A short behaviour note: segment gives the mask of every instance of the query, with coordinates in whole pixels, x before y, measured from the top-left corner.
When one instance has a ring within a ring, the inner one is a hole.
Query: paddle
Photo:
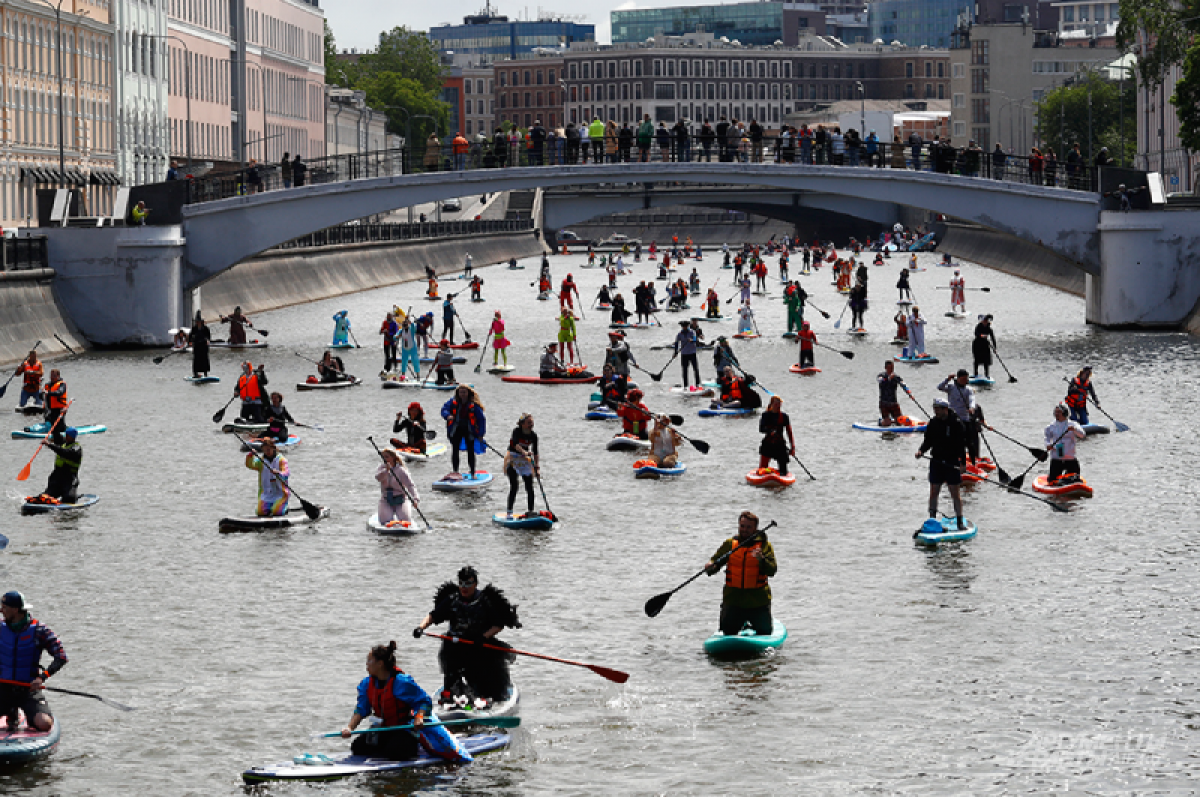
[[[455,306],[454,310],[454,314],[458,319],[459,326],[461,327],[466,337],[465,344],[470,344],[472,341],[472,336],[463,323],[462,318]]]
[[[15,371],[4,384],[0,388],[0,397],[4,396],[8,386],[18,373]],[[37,349],[41,342],[40,338],[34,345],[31,350],[32,351]]]
[[[1016,478],[1009,482],[1009,486],[1015,489],[1020,489],[1023,483],[1025,477],[1042,460],[1034,459],[1030,466]],[[1051,448],[1064,438],[1071,430],[1069,426],[1067,429],[1054,440],[1050,447]]]
[[[807,468],[798,458],[793,452],[790,456],[799,465],[810,478],[812,480],[816,480],[815,478]]]
[[[432,526],[421,511],[411,495],[403,485],[399,477],[396,473],[393,468],[389,467],[389,471],[395,478],[406,498],[413,507],[424,522],[426,526],[426,531],[432,531]],[[382,452],[376,444],[372,436],[368,436],[367,439],[386,466],[387,461]]]
[[[819,313],[827,320],[831,318],[831,315],[827,312],[816,306],[810,301],[806,301],[807,305],[815,310]]]
[[[489,329],[488,334],[481,348],[481,355],[478,363],[474,368],[474,373],[480,373],[482,369],[482,363],[486,354],[486,349],[492,337],[493,332]]]
[[[1129,431],[1130,427],[1127,425],[1118,421],[1114,418],[1097,403],[1096,404],[1096,409],[1100,411],[1106,417],[1113,422],[1117,432]]]
[[[1014,376],[1000,357],[994,344],[992,344],[992,348],[997,360],[1005,370],[1010,384],[1018,382],[1017,378]]]
[[[68,344],[56,333],[54,333],[54,336],[65,349],[73,355],[77,355],[77,352]]]
[[[73,402],[71,399],[67,405],[57,418],[45,435],[29,461],[18,474],[17,481],[25,481],[30,477],[32,464],[50,437],[54,430],[65,417],[67,411]]]
[[[354,343],[356,348],[362,348],[352,330],[348,329],[347,331],[351,339]]]
[[[338,369],[331,364],[324,364],[304,356],[296,352],[292,352],[298,357],[310,363],[315,365],[319,368],[325,368],[346,377],[353,382],[358,381],[356,377],[343,371]]]
[[[683,424],[685,420],[683,416],[676,414],[667,414],[668,417],[673,425],[678,426]],[[645,408],[623,401],[619,402],[619,404],[640,410]],[[657,414],[661,415],[664,413],[654,413],[653,411],[646,409],[652,415]]]
[[[1048,453],[1043,449],[1027,446],[1023,444],[1011,437],[987,424],[988,431],[994,432],[1002,437],[1027,450],[1039,461],[1043,462],[1048,459]]]
[[[244,325],[248,328],[256,332],[264,337],[268,337],[270,333],[269,330],[257,328],[248,322]]]
[[[674,354],[657,374],[649,374],[654,382],[660,382],[667,367],[671,365],[679,355],[679,349],[677,346]]]
[[[963,290],[976,290],[984,292],[990,292],[992,288],[988,287],[964,287]],[[948,286],[937,286],[936,289],[945,290],[952,290],[952,288]]]
[[[1011,492],[1020,494],[1046,504],[1050,506],[1058,512],[1070,512],[1069,508],[1063,505],[1040,497],[1014,487],[1011,482],[1007,485],[978,474],[974,474],[980,481],[989,483]],[[964,471],[956,466],[951,466],[961,474]],[[922,459],[930,459],[927,455],[923,455]]]
[[[512,654],[528,656],[534,658],[586,668],[607,679],[616,683],[624,683],[629,679],[629,674],[621,671],[601,666],[524,651],[505,646],[490,645],[460,637],[452,637],[432,633],[422,630],[422,636],[435,638],[454,643],[460,643],[471,644]]]
[[[129,712],[134,711],[134,708],[103,697],[96,694],[49,686],[43,686],[44,690],[53,692],[94,699],[119,710]],[[23,682],[14,680],[0,679],[0,684],[6,684],[24,686],[29,686],[29,682]]]
[[[545,492],[543,483],[540,477],[540,469],[534,466],[534,474],[539,486],[540,491],[544,502],[547,508],[547,512],[553,520],[558,520],[557,516],[553,512],[549,506],[548,500]]]
[[[153,358],[153,363],[157,365],[162,363],[166,359],[174,355],[185,351],[186,347],[182,348],[174,349],[166,355],[163,355]],[[3,389],[0,389],[0,397],[3,397]]]
[[[235,388],[234,393],[226,404],[212,416],[212,421],[215,423],[221,423],[228,407],[238,398],[239,394],[238,390]]]
[[[929,412],[919,403],[905,384],[901,384],[902,389],[927,418],[931,418]]]
[[[1006,471],[1001,467],[995,454],[989,442],[980,428],[978,432],[980,438],[984,443],[993,461],[997,467],[997,473],[1001,484],[1012,486],[1012,481]],[[1015,486],[1018,488],[1022,485],[1018,482]]]
[[[754,377],[747,373],[741,365],[735,361],[730,364],[740,372],[746,380],[749,387],[756,385],[770,396],[777,395],[757,381]]]
[[[840,326],[844,317],[844,315],[850,304],[850,300],[847,300],[842,312],[839,316],[838,320],[834,324],[834,329],[840,329]]]
[[[648,617],[653,618],[659,615],[672,596],[702,575],[710,570],[707,566],[672,590],[655,596],[648,600],[643,608]],[[738,546],[743,546],[777,525],[775,521],[771,521],[768,525],[745,538],[738,538]],[[735,548],[713,562],[714,573],[718,571],[720,566],[734,553]]]
[[[351,730],[351,735],[421,728],[443,726],[468,725],[483,725],[501,728],[512,728],[519,727],[521,723],[521,717],[474,717],[465,719],[441,721],[430,721],[418,726],[412,724]],[[337,732],[314,734],[312,738],[328,738],[341,737],[343,733]]]
[[[233,432],[234,437],[245,447],[249,448],[249,453],[259,460],[262,465],[278,478],[282,486],[299,501],[305,513],[310,519],[315,520],[320,517],[320,508],[300,496],[277,471],[273,469],[259,453],[254,448],[250,446],[246,439]]]
[[[303,428],[316,430],[321,432],[325,431],[324,426],[319,424],[311,425],[293,421],[292,425]]]
[[[830,346],[814,341],[815,344],[821,347],[838,353],[845,358],[851,360],[855,358],[855,353],[847,350],[838,350]]]

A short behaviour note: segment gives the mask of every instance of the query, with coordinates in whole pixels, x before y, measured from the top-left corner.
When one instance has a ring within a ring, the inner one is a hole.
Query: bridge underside
[[[590,185],[628,184],[636,197],[645,191],[644,184],[739,185],[743,201],[760,202],[753,192],[760,188],[814,197],[823,208],[874,220],[887,217],[886,206],[899,204],[961,218],[1047,248],[1093,274],[1099,271],[1098,197],[1094,194],[925,172],[839,167],[790,167],[771,164],[637,163],[539,168],[513,168],[386,177],[276,191],[188,206],[184,212],[187,253],[182,282],[186,288],[194,287],[239,262],[296,237],[354,219],[431,201],[496,191]],[[630,207],[614,198],[610,211],[598,206],[585,217]],[[803,199],[792,207],[802,208],[813,199]]]

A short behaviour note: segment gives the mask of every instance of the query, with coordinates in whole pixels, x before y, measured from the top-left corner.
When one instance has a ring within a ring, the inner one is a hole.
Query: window
[[[719,100],[725,100],[729,99],[728,94],[728,84],[722,82],[719,86]]]
[[[953,124],[953,136],[956,138],[961,138],[966,136],[966,123],[963,121],[955,121]]]
[[[713,102],[716,98],[715,93],[715,83],[707,83],[707,99]]]
[[[641,77],[643,74],[643,66],[642,61],[634,61],[634,77]]]
[[[827,79],[830,77],[830,71],[829,64],[825,63],[826,64],[822,64],[821,77]]]
[[[535,79],[536,85],[543,85],[545,76],[544,72],[541,69],[536,71]]]
[[[591,79],[591,66],[590,62],[585,62],[581,64],[581,79]]]
[[[1083,22],[1089,22],[1089,6],[1085,5],[1080,5],[1078,8],[1079,13],[1078,16],[1078,21],[1082,23]]]
[[[620,73],[622,78],[629,78],[629,61],[623,60],[621,63],[621,68]]]
[[[643,99],[643,94],[642,90],[643,84],[639,82],[634,84],[634,99],[639,100]]]
[[[1064,6],[1061,8],[1062,14],[1062,21],[1065,23],[1072,23],[1075,21],[1074,6]]]
[[[925,98],[930,99],[934,97],[933,84],[927,83],[925,85]]]
[[[577,65],[572,62],[568,68],[569,79],[573,80],[577,79]]]
[[[965,108],[965,95],[961,93],[954,93],[952,99],[952,108]]]
[[[740,62],[734,61],[731,66],[731,77],[736,78],[740,78]]]
[[[740,100],[741,96],[740,92],[741,84],[736,83],[732,85],[732,100]]]
[[[766,63],[761,61],[758,64],[758,78],[766,78]]]
[[[616,101],[616,84],[609,84],[608,89],[608,101]]]
[[[679,65],[679,77],[688,77],[688,61],[681,61]]]
[[[783,66],[784,68],[784,78],[789,79],[792,77],[792,62],[785,62]]]
[[[557,73],[555,69],[550,69],[548,72],[548,84],[552,86],[557,83],[556,77]]]
[[[945,99],[944,95],[945,93],[945,84],[938,84],[937,89],[937,95],[939,100]]]
[[[723,61],[719,63],[719,77],[723,78],[727,77],[727,62]]]
[[[469,115],[473,113],[473,105],[472,100],[468,99],[465,102],[465,113]]]
[[[914,63],[910,61],[905,63],[905,77],[911,80],[914,76]]]
[[[816,63],[810,63],[808,69],[808,77],[811,79],[816,77]]]
[[[924,65],[925,67],[925,77],[929,78],[933,76],[933,63],[930,61],[926,61]]]
[[[976,94],[985,94],[989,92],[990,76],[990,69],[984,68],[974,68],[971,72],[971,93]]]
[[[675,85],[670,83],[654,83],[654,99],[659,100],[672,100],[676,98],[675,89]]]
[[[906,83],[904,91],[904,99],[912,99],[915,97],[913,83]]]
[[[655,106],[655,122],[675,123],[676,119],[676,115],[674,106]]]
[[[971,42],[971,61],[972,65],[989,65],[989,42],[986,40],[977,40]]]
[[[972,99],[972,109],[971,120],[973,124],[990,124],[990,101],[986,98],[980,99]]]
[[[671,77],[675,76],[675,60],[667,60],[666,65],[666,75]]]
[[[531,77],[531,73],[529,70],[525,70],[523,75],[524,81],[524,85],[528,86],[532,84]]]
[[[840,79],[841,75],[841,65],[835,63],[833,66],[833,78]]]
[[[500,87],[506,87],[508,82],[507,79],[507,72],[500,72],[499,75]]]
[[[952,66],[952,78],[962,79],[965,75],[965,64],[959,63],[954,63]]]
[[[688,92],[688,83],[682,83],[679,87],[679,97],[681,100],[685,100],[689,99]]]
[[[1109,3],[1109,19],[1112,21],[1118,21],[1120,18],[1119,8],[1119,4],[1115,3]]]
[[[939,61],[937,65],[937,78],[945,78],[944,62]]]
[[[771,78],[779,78],[779,62],[771,62]]]
[[[659,60],[654,60],[653,63],[652,75],[656,77],[662,76],[662,62]]]
[[[1097,4],[1093,6],[1094,21],[1099,22],[1104,21],[1104,16],[1105,6]]]
[[[470,80],[464,80],[464,94],[468,95],[472,94],[472,84]]]

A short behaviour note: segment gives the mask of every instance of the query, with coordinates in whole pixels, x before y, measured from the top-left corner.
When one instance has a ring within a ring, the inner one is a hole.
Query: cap
[[[12,590],[4,594],[0,599],[0,605],[6,606],[20,610],[28,610],[32,607],[26,602],[22,593],[16,590]]]
[[[444,338],[439,341],[439,346],[449,346],[450,344],[449,340]]]
[[[642,398],[644,394],[639,388],[634,388],[629,390],[627,394],[628,398],[635,400]]]
[[[410,411],[415,408],[418,409],[422,409],[420,402],[411,402],[408,408]]]
[[[622,332],[618,331],[609,331],[608,336],[613,338],[622,339],[626,336]]]
[[[76,438],[78,433],[76,428],[72,427],[68,427],[64,432],[64,436],[68,439],[72,440]]]
[[[940,397],[933,400],[933,405],[936,409],[938,407],[949,408],[949,402],[945,399]]]
[[[956,276],[960,274],[960,270],[956,269],[955,268],[954,273]]]

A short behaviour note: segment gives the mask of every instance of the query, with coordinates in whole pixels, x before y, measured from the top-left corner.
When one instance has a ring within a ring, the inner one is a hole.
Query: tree
[[[407,146],[420,148],[430,132],[435,131],[435,122],[423,117],[432,117],[436,122],[436,129],[440,137],[454,132],[447,129],[449,122],[449,106],[417,81],[396,72],[383,72],[354,87],[365,91],[367,104],[386,113],[392,130],[401,134],[408,132],[413,136],[411,142],[406,142]],[[407,125],[411,118],[411,126]]]
[[[337,56],[336,40],[327,19],[324,22],[324,56],[325,82],[330,85],[345,86],[347,82],[345,70],[342,63]]]
[[[1158,87],[1163,81],[1168,70],[1182,60],[1188,47],[1190,35],[1184,26],[1178,23],[1184,18],[1177,0],[1120,0],[1119,7],[1120,18],[1117,30],[1117,43],[1123,52],[1134,52],[1137,56],[1136,72],[1140,84],[1148,90]]]
[[[1183,12],[1186,27],[1193,35],[1193,40],[1183,60],[1181,78],[1175,88],[1175,93],[1171,100],[1180,121],[1180,138],[1182,145],[1192,152],[1200,151],[1200,34],[1200,13],[1200,3],[1185,4]]]
[[[1136,100],[1137,85],[1133,80],[1123,81],[1124,97],[1121,83],[1105,79],[1091,71],[1069,84],[1047,93],[1039,104],[1037,133],[1045,148],[1053,148],[1061,161],[1075,144],[1079,143],[1084,157],[1089,159],[1106,146],[1117,164],[1131,163],[1137,149]],[[1124,152],[1122,152],[1122,118],[1124,122]],[[1091,96],[1090,129],[1089,124],[1089,91]]]
[[[441,91],[443,72],[438,51],[426,34],[400,26],[380,34],[379,43],[374,52],[364,55],[359,62],[359,77],[365,82],[383,73],[395,73],[415,82],[427,92],[437,95]]]

